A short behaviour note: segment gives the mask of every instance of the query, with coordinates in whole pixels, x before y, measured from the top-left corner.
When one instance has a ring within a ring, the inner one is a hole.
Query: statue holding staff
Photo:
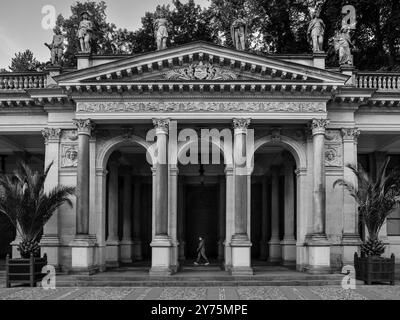
[[[64,52],[65,46],[64,41],[64,37],[61,33],[60,29],[56,28],[54,31],[55,33],[53,37],[53,40],[51,44],[45,43],[45,46],[47,46],[51,52],[51,64],[54,65],[61,65],[62,59]]]

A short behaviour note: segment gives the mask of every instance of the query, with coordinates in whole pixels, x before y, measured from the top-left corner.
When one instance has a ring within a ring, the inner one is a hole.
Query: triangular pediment
[[[233,82],[249,83],[254,82],[258,83],[269,82],[288,82],[296,84],[308,83],[325,84],[336,86],[343,85],[348,79],[346,75],[287,61],[271,56],[263,56],[235,50],[204,42],[193,43],[160,51],[131,56],[118,60],[54,77],[61,86],[83,84],[93,85],[100,84],[152,82],[172,83]]]

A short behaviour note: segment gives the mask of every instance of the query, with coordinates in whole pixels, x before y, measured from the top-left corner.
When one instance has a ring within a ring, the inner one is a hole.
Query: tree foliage
[[[79,49],[79,43],[76,35],[83,10],[89,12],[95,28],[92,45],[92,52],[102,54],[131,54],[142,53],[156,50],[154,22],[157,18],[164,17],[168,19],[169,47],[200,40],[212,42],[233,48],[230,30],[232,22],[242,16],[249,23],[249,50],[257,54],[284,53],[311,53],[311,47],[307,40],[307,30],[308,24],[317,5],[321,7],[321,17],[326,25],[324,47],[328,55],[328,66],[333,67],[338,66],[338,57],[330,41],[340,27],[342,19],[341,9],[349,1],[343,0],[211,0],[208,8],[202,8],[194,1],[172,0],[169,5],[158,6],[151,12],[146,12],[142,19],[142,26],[137,30],[118,29],[115,24],[107,21],[106,3],[92,1],[78,2],[71,7],[71,15],[67,18],[59,15],[56,28],[61,30],[68,42],[65,58],[67,65],[77,65],[75,56]],[[354,53],[355,66],[362,70],[400,70],[400,0],[353,0],[349,2],[356,7],[357,15],[357,27],[352,36],[357,49]],[[37,61],[27,55],[15,57],[17,60],[13,69],[27,71],[35,68]]]
[[[35,172],[25,163],[21,162],[15,172],[11,175],[3,174],[0,177],[0,188],[2,192],[0,194],[0,213],[6,217],[22,238],[22,242],[20,248],[29,248],[20,253],[29,256],[30,252],[25,252],[31,250],[37,250],[43,228],[48,221],[59,207],[66,203],[72,206],[70,196],[75,194],[75,187],[58,186],[45,193],[45,182],[51,168],[51,164],[43,173]]]
[[[30,50],[27,50],[23,52],[16,53],[14,57],[11,61],[11,66],[9,66],[9,69],[13,72],[23,72],[36,71],[36,70],[41,68],[42,64],[35,58],[33,54]]]

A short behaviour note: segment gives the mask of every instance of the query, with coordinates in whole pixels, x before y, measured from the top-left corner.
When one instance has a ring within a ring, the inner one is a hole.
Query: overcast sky
[[[8,68],[11,60],[15,53],[27,49],[31,50],[39,61],[47,61],[49,58],[49,50],[42,44],[45,42],[51,42],[52,35],[52,31],[43,29],[42,24],[43,17],[42,10],[45,5],[53,5],[58,15],[60,13],[67,17],[71,15],[70,6],[76,2],[76,0],[0,0],[0,68]],[[131,31],[138,29],[141,25],[141,18],[147,10],[153,12],[158,4],[167,4],[173,2],[170,0],[105,0],[107,7],[108,21],[113,22],[120,28],[126,28]],[[210,0],[196,0],[195,2],[203,6],[208,6]]]

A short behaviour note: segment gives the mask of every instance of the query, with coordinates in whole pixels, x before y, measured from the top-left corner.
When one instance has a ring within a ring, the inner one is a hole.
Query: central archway
[[[282,135],[277,136],[268,136],[261,138],[255,142],[252,176],[251,219],[252,262],[254,267],[270,265],[300,265],[305,263],[303,256],[305,255],[303,243],[307,232],[307,214],[305,210],[309,201],[307,191],[307,162],[306,143]]]
[[[96,145],[96,192],[98,196],[94,201],[93,206],[97,209],[93,219],[97,223],[96,234],[100,249],[99,264],[103,270],[108,267],[117,267],[123,264],[139,263],[143,266],[150,268],[152,231],[153,230],[152,167],[154,157],[150,143],[139,137],[122,135],[106,140],[99,140]]]

